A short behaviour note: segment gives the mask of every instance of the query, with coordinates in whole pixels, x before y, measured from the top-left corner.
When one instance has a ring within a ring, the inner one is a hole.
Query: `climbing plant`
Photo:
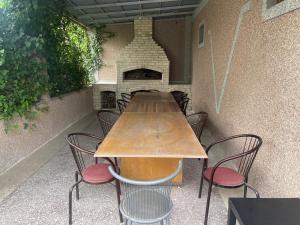
[[[32,106],[39,101],[42,95],[47,89],[47,75],[45,71],[45,64],[42,58],[42,54],[44,41],[41,34],[34,34],[30,29],[32,5],[26,5],[18,1],[2,1],[0,13],[0,50],[1,54],[0,77],[0,118],[4,120],[7,128],[9,126],[9,122],[16,114],[29,117]]]
[[[92,81],[93,73],[102,66],[101,56],[103,42],[110,37],[101,26],[90,31],[76,22],[70,17],[65,9],[65,1],[57,0],[0,0],[0,119],[4,120],[6,124],[13,119],[15,115],[27,118],[32,118],[34,107],[41,99],[42,95],[48,92],[51,97],[60,95],[87,87]]]

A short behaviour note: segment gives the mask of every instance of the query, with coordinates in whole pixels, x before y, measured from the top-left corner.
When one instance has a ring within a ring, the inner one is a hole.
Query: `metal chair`
[[[131,95],[126,93],[121,93],[121,96],[124,101],[130,102],[131,100]]]
[[[207,159],[204,161],[203,166],[202,174],[200,183],[199,198],[201,198],[203,179],[209,182],[209,186],[207,199],[205,216],[204,225],[207,225],[211,193],[213,185],[224,188],[236,188],[244,186],[244,198],[247,194],[248,180],[248,175],[256,156],[258,151],[262,145],[262,141],[261,137],[251,134],[242,134],[240,135],[232,136],[215,142],[207,147],[206,151],[207,155],[210,151],[210,150],[215,149],[221,144],[228,144],[225,146],[234,146],[238,148],[241,153],[228,157],[219,161],[212,167],[208,167],[208,163]],[[228,167],[227,163],[234,160],[238,160],[238,169],[233,169]]]
[[[171,92],[170,92],[174,98],[175,100],[178,104],[183,100],[186,98],[187,98],[188,94],[184,92],[180,91],[173,91]]]
[[[158,90],[154,89],[150,89],[147,91],[154,93],[161,92]]]
[[[131,92],[131,97],[133,97],[136,93],[141,92],[147,92],[152,93],[161,92],[158,90],[154,89],[151,89],[147,90],[138,90]]]
[[[106,136],[113,126],[118,119],[120,115],[119,113],[109,110],[99,110],[97,114],[97,117],[101,127],[103,134],[104,137],[106,137]],[[114,158],[114,162],[116,167],[118,168],[118,162],[117,158]],[[98,147],[101,143],[102,141],[96,145],[96,149],[98,149]]]
[[[99,110],[97,114],[97,117],[103,132],[104,137],[106,136],[115,123],[118,119],[120,115],[119,113],[109,110]]]
[[[131,180],[127,178],[121,176],[114,171],[113,167],[109,167],[109,170],[114,177],[120,181],[122,189],[121,201],[120,206],[120,211],[124,219],[126,225],[132,225],[132,223],[145,224],[149,224],[158,223],[158,222],[162,225],[169,225],[169,218],[173,205],[170,195],[172,186],[172,179],[176,177],[182,168],[182,161],[179,161],[178,167],[175,172],[168,176],[164,178],[156,180],[147,181],[143,181]]]
[[[186,111],[188,103],[190,99],[186,97],[182,98],[178,103],[178,104],[183,114],[186,116]]]
[[[72,185],[69,191],[69,224],[72,224],[72,192],[75,187],[76,191],[76,199],[79,200],[79,184],[82,182],[89,184],[98,185],[109,183],[116,181],[116,187],[118,206],[120,203],[120,186],[119,181],[114,178],[111,174],[108,169],[109,165],[114,171],[119,171],[110,158],[103,158],[107,163],[98,163],[98,159],[94,157],[95,149],[90,150],[93,140],[100,143],[103,139],[99,137],[92,135],[84,133],[70,133],[66,138],[71,150],[77,167],[77,171],[75,173],[75,184]],[[89,144],[85,144],[89,146],[84,146],[83,141]],[[122,223],[122,217],[120,213],[120,219]],[[80,180],[78,179],[80,175]]]
[[[120,113],[123,113],[125,109],[129,103],[129,102],[122,99],[118,99],[117,102]]]
[[[206,121],[208,117],[208,113],[204,112],[198,112],[196,113],[191,114],[187,116],[186,117],[188,122],[192,128],[200,143],[201,143],[201,137]]]

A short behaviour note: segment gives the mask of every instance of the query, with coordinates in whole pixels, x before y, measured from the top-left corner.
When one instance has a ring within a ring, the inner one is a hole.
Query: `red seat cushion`
[[[86,168],[82,171],[82,175],[84,180],[90,183],[99,183],[111,181],[109,180],[113,179],[113,177],[109,171],[108,169],[109,165],[109,164],[100,163],[88,167]]]
[[[244,178],[242,175],[235,171],[229,168],[223,167],[218,167],[215,172],[213,179],[213,184],[224,186],[234,187],[235,186],[239,186],[243,184],[244,182]],[[204,172],[203,174],[206,179],[210,181],[213,168],[207,168]]]

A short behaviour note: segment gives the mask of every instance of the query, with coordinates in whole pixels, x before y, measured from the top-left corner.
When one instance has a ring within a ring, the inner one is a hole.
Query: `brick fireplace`
[[[170,62],[165,51],[152,37],[153,27],[153,23],[152,18],[145,17],[147,18],[139,18],[134,21],[134,39],[122,50],[116,63],[117,78],[115,82],[109,82],[101,81],[94,85],[94,106],[97,110],[101,108],[101,92],[106,91],[116,91],[116,98],[121,98],[121,92],[130,93],[130,92],[142,89],[155,89],[160,91],[169,92],[175,90],[180,90],[188,93],[190,100],[191,98],[191,85],[183,84],[169,84],[169,72]],[[188,108],[191,109],[191,103]]]

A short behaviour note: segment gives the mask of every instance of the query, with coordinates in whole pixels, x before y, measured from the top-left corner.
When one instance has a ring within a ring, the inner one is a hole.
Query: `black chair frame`
[[[198,112],[186,116],[187,119],[189,123],[197,137],[200,143],[202,144],[201,142],[201,138],[206,122],[208,117],[208,113],[206,112]],[[196,121],[195,123],[190,122],[189,119],[190,117],[194,117],[192,116],[198,116],[202,119]]]
[[[103,132],[104,137],[106,137],[106,136],[114,124],[117,120],[119,118],[120,114],[114,111],[110,110],[99,110],[97,113],[97,117],[100,124],[101,128]],[[109,115],[115,118],[106,118],[101,114],[105,115],[105,114]]]
[[[178,104],[183,114],[186,116],[186,110],[190,99],[186,97],[184,97],[184,98],[180,100]]]
[[[120,113],[123,113],[125,109],[129,103],[129,102],[122,99],[118,99],[117,102]]]
[[[187,99],[188,94],[184,92],[180,91],[173,91],[171,92],[170,92],[174,98],[178,105],[182,100],[184,100],[186,97]]]
[[[217,141],[213,143],[207,147],[206,152],[208,154],[210,150],[211,150],[216,146],[227,141],[239,138],[245,138],[245,140],[243,148],[242,153],[231,156],[221,160],[214,165],[211,175],[210,179],[206,179],[203,174],[205,170],[208,166],[208,160],[206,159],[204,160],[200,184],[199,194],[199,198],[201,198],[202,189],[203,183],[203,179],[209,182],[209,186],[207,200],[205,216],[204,225],[207,225],[210,201],[211,194],[213,185],[223,188],[236,188],[244,186],[244,197],[248,196],[247,195],[247,187],[249,187],[248,183],[248,175],[255,159],[258,151],[262,144],[262,140],[259,136],[251,134],[240,134],[242,135],[237,135],[225,138]],[[225,163],[237,159],[241,159],[238,168],[238,172],[245,178],[243,183],[239,185],[233,186],[225,186],[216,184],[213,182],[213,178],[216,171],[221,165]],[[250,139],[250,141],[247,140]]]
[[[76,193],[76,200],[79,200],[79,184],[82,182],[93,185],[97,185],[110,183],[114,180],[116,182],[115,187],[116,187],[118,206],[120,203],[120,196],[121,194],[120,185],[119,181],[114,178],[111,179],[105,182],[93,183],[86,181],[83,177],[82,172],[86,167],[83,157],[83,154],[94,156],[95,151],[83,148],[79,145],[78,136],[83,136],[96,140],[100,143],[103,141],[103,138],[93,135],[90,134],[77,132],[78,133],[72,133],[67,136],[66,139],[69,145],[75,161],[78,170],[76,171],[75,172],[75,182],[71,187],[69,190],[69,224],[72,224],[72,193],[75,187]],[[120,173],[120,171],[110,158],[101,158],[108,162],[117,173]],[[119,211],[120,221],[123,222],[123,219],[121,214]],[[98,161],[98,158],[95,158],[95,162],[97,165]],[[81,179],[78,179],[80,175]]]
[[[124,101],[130,102],[131,101],[131,97],[133,97],[129,94],[125,93],[121,93],[121,96]]]
[[[161,92],[158,90],[154,89],[150,89],[148,90],[140,90],[132,91],[130,95],[131,95],[131,99],[136,93],[141,92],[153,92],[151,93]]]

